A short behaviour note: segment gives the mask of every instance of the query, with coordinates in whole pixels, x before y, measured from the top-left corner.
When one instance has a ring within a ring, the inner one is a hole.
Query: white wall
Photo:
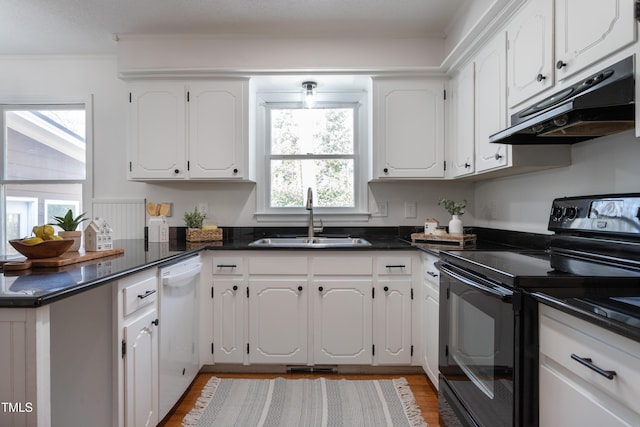
[[[579,143],[572,146],[572,165],[562,168],[475,183],[475,224],[479,226],[540,233],[547,233],[547,222],[552,200],[557,197],[633,192],[640,192],[640,140],[634,137],[633,130],[618,134]]]

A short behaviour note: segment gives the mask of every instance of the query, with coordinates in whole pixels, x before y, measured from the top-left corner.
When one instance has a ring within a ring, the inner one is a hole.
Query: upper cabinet
[[[447,92],[447,167],[447,177],[460,177],[473,174],[475,170],[475,146],[474,142],[475,118],[474,96],[475,92],[475,65],[473,61],[464,66],[460,71],[450,82]]]
[[[517,16],[507,27],[507,48],[508,102],[509,106],[513,106],[554,86],[553,41],[553,0],[534,0],[527,3]]]
[[[559,81],[567,78],[590,65],[616,51],[636,41],[635,0],[556,0],[555,7],[556,16],[555,47],[555,66],[557,70],[557,77]]]
[[[552,87],[557,83],[572,76],[605,57],[633,43],[636,39],[636,23],[634,17],[634,0],[555,0],[529,0],[512,21],[507,25],[508,51],[508,107],[514,107]]]
[[[245,78],[188,83],[152,82],[131,84],[129,96],[128,133],[129,155],[128,178],[134,180],[229,179],[233,180],[250,179],[248,132],[248,82]]]
[[[489,136],[505,128],[507,111],[506,104],[506,41],[504,32],[500,34],[481,50],[475,59],[475,149],[476,171],[480,172],[508,165],[509,159],[509,145],[489,143]]]
[[[444,83],[441,79],[416,79],[382,78],[373,80],[373,179],[407,179],[440,178],[444,177]]]

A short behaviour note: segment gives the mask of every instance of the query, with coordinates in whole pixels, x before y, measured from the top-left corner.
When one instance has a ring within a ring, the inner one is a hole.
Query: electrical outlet
[[[405,202],[405,218],[416,218],[417,216],[417,202],[415,201],[408,201],[410,202]]]
[[[388,215],[388,204],[385,200],[381,202],[376,202],[376,208],[374,212],[372,214],[373,217],[387,217]]]
[[[208,215],[209,211],[209,207],[208,203],[204,202],[200,202],[197,207],[198,211],[202,214],[204,215]]]

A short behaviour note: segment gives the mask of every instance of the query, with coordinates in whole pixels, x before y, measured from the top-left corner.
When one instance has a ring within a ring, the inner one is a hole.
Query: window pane
[[[337,154],[354,154],[353,110],[349,108],[316,108],[314,109],[271,109],[271,153],[276,155]]]
[[[306,202],[306,192],[309,187],[314,188],[314,207],[355,207],[354,180],[354,159],[315,159],[313,160],[271,160],[271,207],[304,207]]]
[[[16,185],[6,185],[6,215],[7,219],[6,240],[21,238],[31,235],[33,226],[52,222],[51,215],[58,215],[58,211],[53,211],[57,208],[64,208],[63,215],[71,207],[76,217],[79,213],[79,206],[82,206],[82,184],[24,184]],[[12,254],[16,253],[11,246],[7,244],[4,252]]]
[[[86,175],[85,113],[84,109],[47,109],[45,110],[6,110],[4,116],[7,163],[5,170],[5,179],[10,180],[84,180]]]

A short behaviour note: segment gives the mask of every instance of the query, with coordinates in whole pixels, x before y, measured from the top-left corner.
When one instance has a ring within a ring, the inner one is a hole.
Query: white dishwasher
[[[197,294],[200,283],[202,266],[200,254],[164,267],[160,268],[160,286],[161,292],[159,302],[160,335],[159,368],[159,419],[164,418],[186,390],[199,371],[198,344],[197,346],[198,326]]]

